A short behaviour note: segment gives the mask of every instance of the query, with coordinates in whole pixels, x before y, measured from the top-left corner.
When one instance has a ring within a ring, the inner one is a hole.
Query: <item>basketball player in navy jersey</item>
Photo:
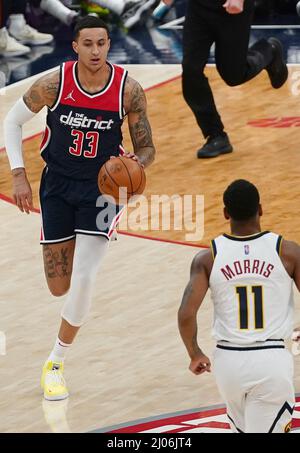
[[[273,433],[288,432],[290,428],[294,403],[293,370],[293,361],[290,352],[284,347],[284,339],[290,338],[293,326],[293,280],[300,292],[300,247],[296,243],[284,240],[278,235],[268,231],[261,231],[260,220],[262,210],[257,189],[253,184],[244,180],[236,180],[224,192],[224,214],[226,219],[230,220],[231,234],[224,234],[213,240],[211,249],[197,254],[192,262],[190,280],[185,290],[178,314],[179,330],[191,360],[189,368],[196,375],[211,371],[211,361],[200,348],[197,341],[197,313],[204,299],[206,292],[210,287],[214,310],[213,336],[217,343],[213,358],[213,368],[220,393],[226,404],[229,421],[233,432],[257,433]]]
[[[43,246],[44,267],[49,289],[54,296],[61,296],[69,292],[63,308],[61,326],[53,350],[44,365],[41,382],[45,399],[56,400],[67,398],[68,392],[63,375],[65,355],[80,327],[87,318],[91,302],[91,293],[98,268],[107,251],[109,240],[120,216],[113,205],[109,225],[97,226],[96,219],[101,209],[95,205],[99,195],[97,176],[100,168],[110,158],[122,154],[137,161],[146,168],[154,159],[155,151],[146,112],[146,100],[144,92],[139,83],[127,76],[127,71],[106,61],[110,43],[107,25],[98,18],[88,16],[78,22],[74,32],[73,48],[78,57],[78,61],[67,61],[59,69],[38,79],[9,112],[5,120],[5,135],[6,147],[12,171],[14,199],[21,212],[29,213],[32,206],[32,192],[26,173],[22,155],[21,139],[22,125],[46,106],[48,110],[46,127],[41,146],[41,154],[46,163],[41,179],[40,198],[42,221],[41,242]],[[121,126],[126,115],[135,154],[123,151]]]

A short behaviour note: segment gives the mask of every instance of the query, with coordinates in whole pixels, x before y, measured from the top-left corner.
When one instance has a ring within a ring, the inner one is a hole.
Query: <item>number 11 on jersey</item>
[[[252,286],[248,288],[247,286],[240,286],[235,288],[238,297],[239,309],[239,328],[244,330],[245,329],[249,329],[249,301],[248,292],[250,288],[253,295],[254,307],[254,329],[264,329],[263,302],[263,286]]]

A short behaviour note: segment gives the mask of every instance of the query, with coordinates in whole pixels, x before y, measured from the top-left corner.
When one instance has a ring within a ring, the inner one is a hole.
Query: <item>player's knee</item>
[[[65,295],[68,291],[70,287],[70,283],[68,283],[61,286],[51,285],[48,284],[49,289],[52,295],[56,297],[60,297]]]

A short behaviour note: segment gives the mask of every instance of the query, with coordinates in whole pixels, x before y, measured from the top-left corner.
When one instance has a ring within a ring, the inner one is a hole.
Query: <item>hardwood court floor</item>
[[[41,252],[38,242],[40,221],[38,214],[22,215],[13,205],[0,201],[0,266],[1,274],[0,297],[0,330],[6,334],[6,355],[0,355],[0,432],[40,432],[63,431],[82,432],[152,416],[222,403],[212,375],[195,377],[187,369],[189,362],[177,331],[176,314],[189,273],[190,262],[199,248],[173,244],[120,235],[118,241],[113,243],[96,283],[90,320],[81,330],[67,358],[66,376],[71,396],[68,403],[50,405],[44,403],[39,387],[41,367],[55,340],[63,300],[50,296],[44,279]],[[221,195],[225,185],[235,178],[247,177],[259,185],[265,210],[264,227],[273,229],[299,241],[299,158],[297,128],[253,128],[246,124],[251,120],[297,116],[299,99],[291,93],[289,84],[280,91],[270,90],[265,75],[240,88],[225,88],[213,71],[209,69],[217,99],[235,148],[234,154],[207,161],[196,161],[194,153],[201,140],[193,119],[181,98],[179,79],[148,91],[149,112],[158,153],[155,165],[148,170],[147,194],[205,194],[205,234],[201,242],[206,244],[209,238],[226,228],[221,216]],[[199,314],[199,342],[209,356],[215,344],[210,336],[212,313],[209,293]],[[42,164],[38,156],[38,139],[25,142],[27,166],[35,194],[35,206],[39,207],[36,194]],[[0,153],[0,192],[10,196],[9,173],[5,155]],[[0,119],[23,90],[23,84],[9,91],[0,106]],[[149,86],[162,80],[155,77],[159,70],[155,67],[139,74],[141,82]],[[185,240],[185,232],[146,232],[149,236]],[[32,134],[43,130],[40,114],[29,126]],[[295,391],[300,392],[299,358],[295,359]],[[300,323],[300,311],[297,303],[295,324]]]

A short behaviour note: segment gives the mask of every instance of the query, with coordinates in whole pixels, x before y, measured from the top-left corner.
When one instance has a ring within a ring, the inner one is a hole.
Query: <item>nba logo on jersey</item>
[[[244,245],[244,249],[245,255],[249,255],[250,251],[249,245]]]

